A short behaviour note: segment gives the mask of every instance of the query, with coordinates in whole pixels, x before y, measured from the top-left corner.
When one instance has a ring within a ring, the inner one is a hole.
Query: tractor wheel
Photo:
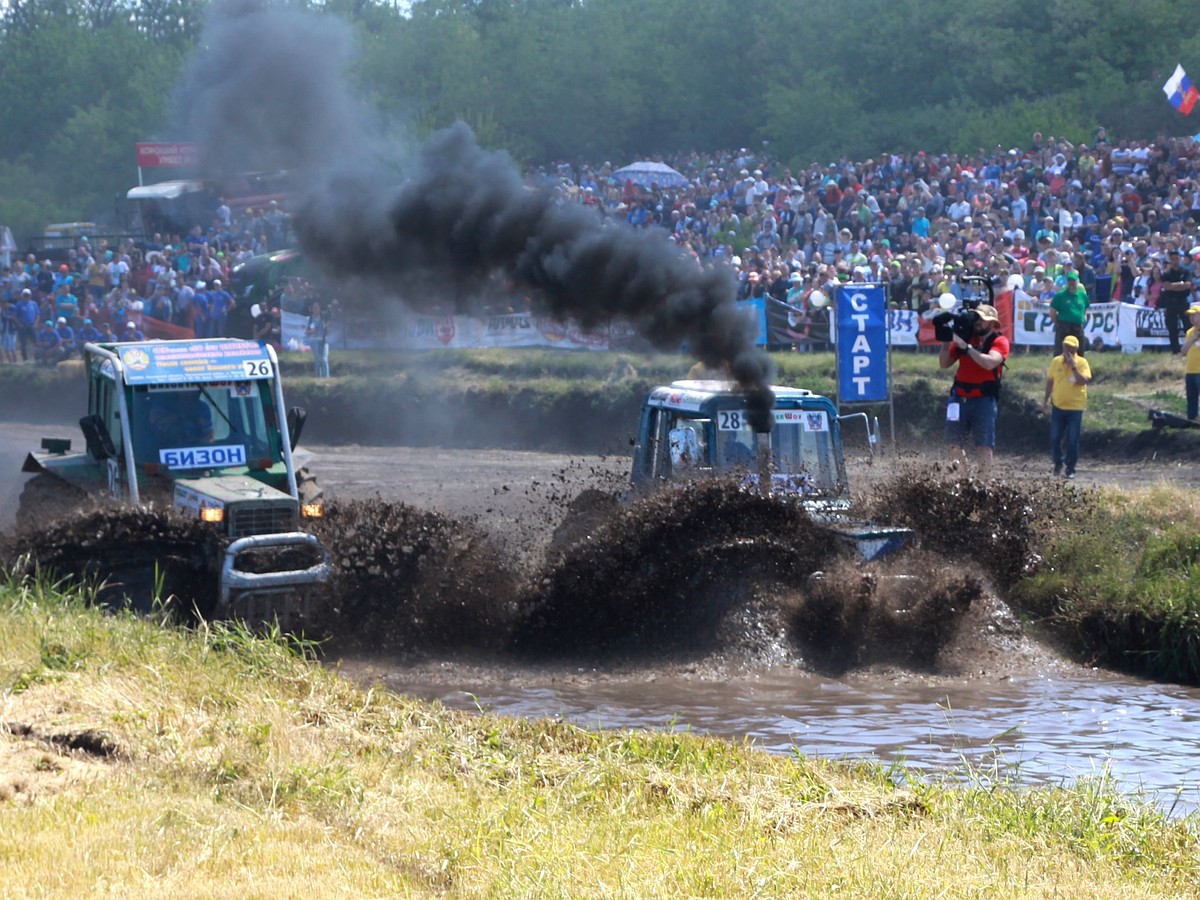
[[[46,525],[79,512],[88,506],[88,493],[50,473],[40,472],[29,479],[22,490],[16,515],[16,523],[19,531]]]
[[[67,579],[83,585],[102,585],[92,599],[101,606],[147,612],[155,611],[158,599],[184,622],[198,614],[203,617],[211,615],[216,602],[219,538],[209,526],[148,509],[114,508],[59,521],[23,532],[17,549],[29,556],[31,564],[59,579]]]
[[[548,558],[551,563],[558,563],[571,547],[593,534],[620,509],[620,502],[614,495],[590,487],[583,491],[572,500],[568,507],[563,519],[555,530],[551,538],[548,550]]]

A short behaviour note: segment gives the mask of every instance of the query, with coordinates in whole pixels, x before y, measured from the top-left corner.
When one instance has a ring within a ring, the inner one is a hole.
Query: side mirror
[[[101,461],[116,456],[116,451],[109,432],[102,418],[98,415],[91,415],[81,418],[79,422],[89,454],[96,460]]]
[[[295,449],[299,441],[301,433],[307,418],[307,409],[300,407],[290,407],[287,413],[287,423],[290,439],[291,449]]]

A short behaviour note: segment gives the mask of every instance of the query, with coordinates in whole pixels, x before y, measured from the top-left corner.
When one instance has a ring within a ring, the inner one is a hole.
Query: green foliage
[[[607,159],[618,165],[638,157],[767,144],[771,153],[791,164],[872,156],[885,149],[973,152],[982,147],[1026,145],[1034,131],[1086,140],[1099,123],[1136,138],[1191,130],[1161,97],[1160,86],[1172,65],[1200,55],[1200,28],[1187,9],[1169,0],[1117,0],[1101,9],[1087,0],[1069,0],[1049,6],[1030,0],[850,0],[837,4],[792,0],[426,0],[411,6],[374,0],[330,0],[302,5],[352,22],[363,48],[352,77],[379,114],[417,138],[460,119],[472,126],[485,145],[503,147],[520,161]],[[93,219],[120,226],[112,201],[133,183],[132,143],[160,136],[175,83],[211,4],[174,0],[12,0],[0,15],[0,121],[0,219],[20,238],[39,232],[49,220]]]
[[[162,28],[148,32],[143,22],[116,15],[100,16],[100,8],[111,4],[63,4],[62,15],[42,17],[46,9],[28,4],[11,4],[0,39],[0,74],[7,88],[0,97],[0,119],[9,124],[0,133],[0,221],[11,227],[18,240],[40,233],[48,222],[85,219],[117,224],[112,198],[123,194],[134,181],[133,144],[155,135],[184,57],[177,40],[160,40]],[[161,3],[163,10],[179,4]]]
[[[406,18],[388,4],[328,3],[325,10],[352,18],[364,39],[357,82],[381,113],[423,134],[461,118],[471,124],[485,144],[505,146],[520,159],[628,157],[636,155],[767,141],[775,154],[793,163],[924,146],[956,150],[1024,143],[1035,130],[1083,139],[1100,119],[1143,136],[1182,125],[1159,95],[1159,57],[1181,58],[1200,45],[1195,26],[1172,3],[1119,3],[1111,14],[1098,15],[1080,0],[1045,9],[1026,0],[986,5],[855,0],[842,6],[762,0],[740,4],[725,0],[602,0],[598,2],[425,0]],[[39,232],[49,219],[114,218],[111,201],[132,182],[131,143],[156,134],[185,55],[196,39],[204,5],[158,0],[131,5],[58,1],[8,4],[0,37],[0,67],[6,86],[0,113],[11,126],[0,135],[0,218],[20,237]],[[925,49],[929,20],[945,22],[949,37],[936,57]],[[1165,42],[1171,53],[1149,56],[1136,48]]]
[[[1082,656],[1125,670],[1189,684],[1200,683],[1200,541],[1197,537],[1200,515],[1189,496],[1163,488],[1146,494],[1121,496],[1081,491],[1071,495],[1072,502],[1047,532],[1039,569],[1014,587],[1012,599],[1018,608],[1054,627]]]

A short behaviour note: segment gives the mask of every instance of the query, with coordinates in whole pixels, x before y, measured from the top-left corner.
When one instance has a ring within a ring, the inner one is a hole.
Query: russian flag
[[[1200,92],[1193,86],[1181,65],[1177,65],[1172,75],[1163,87],[1164,92],[1172,105],[1183,114],[1189,115],[1200,97]]]

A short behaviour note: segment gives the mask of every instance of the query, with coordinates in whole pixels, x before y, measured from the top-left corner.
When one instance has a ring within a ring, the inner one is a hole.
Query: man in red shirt
[[[966,443],[969,434],[974,436],[979,480],[986,480],[990,477],[994,454],[1000,382],[1003,365],[1010,351],[1010,342],[1000,331],[1000,321],[996,309],[992,305],[982,304],[976,307],[975,331],[968,341],[955,332],[951,341],[943,342],[938,362],[943,370],[958,365],[947,406],[945,436],[951,457],[967,471]]]

